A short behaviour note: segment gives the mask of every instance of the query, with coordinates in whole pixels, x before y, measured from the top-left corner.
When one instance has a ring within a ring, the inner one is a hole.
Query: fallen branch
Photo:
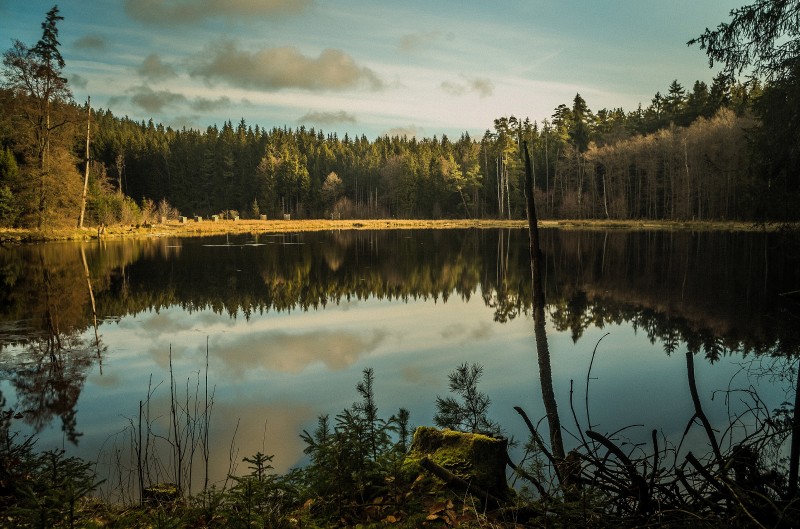
[[[489,492],[469,482],[458,476],[432,461],[429,457],[423,457],[420,461],[420,466],[445,482],[445,484],[461,493],[469,493],[486,501],[496,507],[502,505],[503,501]]]

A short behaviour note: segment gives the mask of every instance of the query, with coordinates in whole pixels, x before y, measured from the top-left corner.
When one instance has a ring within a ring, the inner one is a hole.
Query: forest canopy
[[[579,93],[540,122],[513,116],[498,116],[479,139],[463,133],[459,138],[388,136],[374,138],[342,136],[315,129],[253,126],[244,119],[201,130],[176,129],[151,121],[139,122],[75,102],[61,72],[65,65],[58,50],[58,8],[52,8],[42,25],[42,37],[33,47],[17,41],[4,53],[0,102],[0,225],[23,227],[74,226],[82,216],[82,195],[85,179],[87,224],[146,223],[160,217],[225,215],[312,218],[524,218],[522,145],[528,145],[533,160],[536,198],[541,218],[707,220],[782,220],[796,218],[796,132],[780,136],[769,133],[789,126],[776,103],[799,85],[791,67],[782,75],[736,81],[736,72],[727,66],[708,83],[697,79],[689,88],[675,80],[645,106],[592,110]],[[696,39],[717,63],[727,59],[712,55],[712,41],[708,34]]]

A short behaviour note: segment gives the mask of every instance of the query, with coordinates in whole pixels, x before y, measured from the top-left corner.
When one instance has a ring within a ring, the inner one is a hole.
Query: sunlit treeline
[[[30,101],[24,94],[4,91],[0,100],[5,110],[0,121],[0,223],[7,225],[52,224],[77,218],[86,140],[85,126],[91,125],[87,218],[93,223],[136,223],[154,220],[159,216],[226,215],[308,218],[521,218],[525,216],[521,148],[527,144],[533,159],[537,199],[542,218],[693,219],[747,219],[764,213],[757,201],[762,183],[753,174],[747,134],[757,123],[751,116],[752,103],[761,95],[760,85],[736,85],[719,75],[710,87],[698,81],[689,92],[674,80],[665,96],[656,94],[649,106],[628,113],[621,108],[593,111],[579,94],[569,105],[559,105],[550,118],[537,122],[512,116],[497,118],[479,139],[464,132],[460,137],[343,137],[312,128],[259,127],[242,120],[195,131],[116,117],[110,110],[93,111],[91,123],[80,124],[87,116],[86,108],[63,104],[52,107],[69,125],[58,131],[61,156],[43,173],[29,145],[32,138],[19,118]]]
[[[244,119],[202,131],[173,129],[115,118],[108,111],[100,115],[95,147],[98,170],[123,193],[134,198],[165,199],[186,215],[209,215],[232,211],[243,216],[273,216],[359,218],[524,217],[521,146],[526,141],[534,160],[538,196],[542,217],[631,218],[743,218],[753,213],[747,202],[751,184],[744,133],[753,122],[747,116],[748,101],[758,93],[717,78],[711,89],[698,82],[689,95],[674,81],[666,98],[657,94],[649,107],[628,113],[620,109],[592,112],[579,94],[570,107],[560,104],[551,118],[539,123],[513,117],[498,118],[480,139],[465,133],[458,137],[343,137],[304,127],[263,129],[249,126]],[[724,196],[724,208],[715,202]]]

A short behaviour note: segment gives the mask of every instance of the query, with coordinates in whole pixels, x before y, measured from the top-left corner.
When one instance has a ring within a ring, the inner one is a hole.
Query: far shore
[[[32,229],[0,228],[0,242],[86,241],[101,238],[106,239],[164,237],[185,237],[248,233],[288,233],[310,231],[355,230],[448,229],[467,229],[526,228],[527,220],[456,219],[452,220],[408,220],[386,219],[336,220],[315,219],[303,220],[232,220],[190,219],[185,222],[170,220],[164,223],[136,225],[115,225],[103,227]],[[774,231],[788,226],[786,224],[724,221],[664,221],[642,220],[543,220],[539,221],[539,227],[569,230],[637,230],[666,231]],[[799,224],[790,224],[791,229],[799,229]]]

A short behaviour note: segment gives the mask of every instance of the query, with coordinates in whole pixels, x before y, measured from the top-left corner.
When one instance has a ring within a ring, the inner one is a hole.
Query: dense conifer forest
[[[697,80],[688,88],[675,80],[645,106],[592,110],[579,93],[541,122],[513,116],[497,117],[480,138],[464,133],[459,137],[350,137],[311,128],[248,123],[245,117],[201,130],[173,128],[151,121],[140,122],[74,101],[67,80],[62,76],[63,60],[58,50],[58,10],[48,13],[42,39],[32,48],[18,41],[4,54],[0,109],[0,226],[41,228],[82,224],[84,215],[88,224],[140,224],[161,216],[226,215],[313,218],[525,218],[522,184],[522,145],[529,147],[534,165],[536,197],[541,218],[713,220],[787,219],[798,216],[791,204],[797,193],[793,134],[774,134],[787,125],[776,118],[793,103],[781,83],[739,82],[729,73],[721,72],[709,83]]]

